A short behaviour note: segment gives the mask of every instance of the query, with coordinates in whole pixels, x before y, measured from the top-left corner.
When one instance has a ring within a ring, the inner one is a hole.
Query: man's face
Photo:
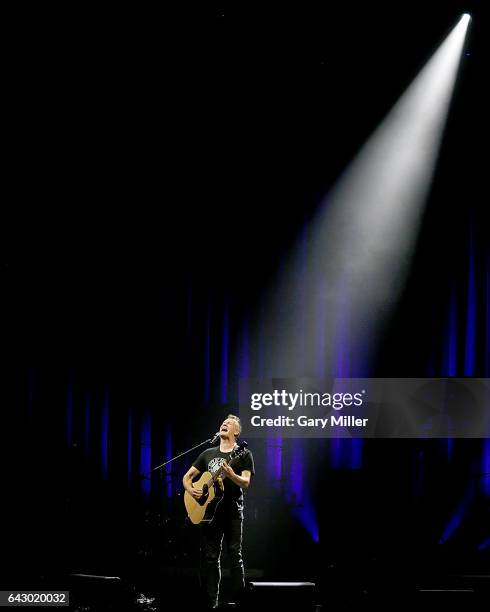
[[[236,420],[227,418],[222,422],[220,429],[220,433],[223,438],[223,433],[226,437],[230,437],[231,439],[235,439],[238,432],[238,424]]]

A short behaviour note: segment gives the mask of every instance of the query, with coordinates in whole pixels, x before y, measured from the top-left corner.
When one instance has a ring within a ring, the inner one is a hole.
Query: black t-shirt
[[[254,476],[254,463],[252,454],[247,448],[243,455],[230,461],[231,452],[221,452],[219,446],[210,448],[201,453],[192,465],[201,473],[208,472],[212,474],[218,470],[224,461],[231,463],[231,467],[237,475],[241,475],[242,471],[247,470]],[[222,510],[227,512],[236,517],[243,517],[243,489],[237,485],[228,478],[224,478],[224,497],[219,506]]]

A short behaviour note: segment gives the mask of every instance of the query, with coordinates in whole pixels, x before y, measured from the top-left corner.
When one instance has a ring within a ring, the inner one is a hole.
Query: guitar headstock
[[[248,444],[246,441],[241,441],[243,442],[238,443],[234,450],[232,452],[230,459],[236,459],[243,456],[247,450]]]

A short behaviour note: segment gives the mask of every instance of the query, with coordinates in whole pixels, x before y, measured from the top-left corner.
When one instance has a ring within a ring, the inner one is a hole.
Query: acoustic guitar
[[[185,491],[184,496],[184,502],[189,519],[193,524],[208,523],[212,521],[217,508],[224,496],[224,488],[222,472],[222,465],[220,468],[213,473],[206,471],[193,484],[198,489],[202,489],[202,494],[199,499],[195,499],[189,492]],[[225,463],[233,467],[233,463],[245,454],[247,445],[244,440],[232,451],[229,461]]]

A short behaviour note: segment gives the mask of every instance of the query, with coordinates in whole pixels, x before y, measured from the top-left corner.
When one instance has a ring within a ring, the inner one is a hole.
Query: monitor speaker
[[[127,596],[120,577],[88,574],[70,574],[68,577],[68,586],[70,593],[70,602],[73,610],[105,610],[109,611],[121,610],[121,606],[127,602]]]
[[[311,582],[259,582],[253,581],[248,583],[244,602],[246,610],[266,609],[281,611],[311,612],[318,609],[315,603],[316,597],[316,592],[315,583]]]

